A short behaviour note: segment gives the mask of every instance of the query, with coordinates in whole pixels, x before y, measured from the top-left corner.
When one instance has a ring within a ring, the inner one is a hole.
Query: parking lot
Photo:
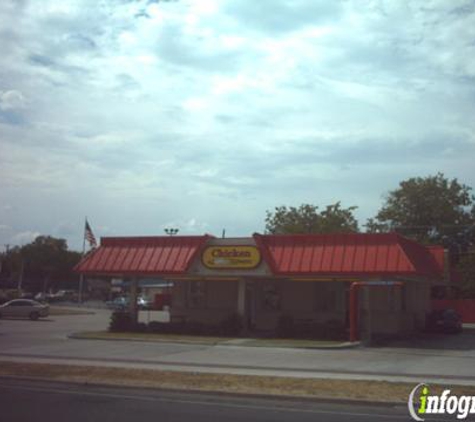
[[[69,334],[80,331],[98,331],[107,329],[111,311],[104,309],[94,309],[92,314],[70,315],[54,315],[38,321],[7,319],[0,319],[0,359],[37,361],[155,368],[160,369],[185,370],[237,373],[245,373],[307,377],[338,377],[391,379],[395,377],[418,377],[422,382],[433,376],[448,380],[455,377],[467,383],[475,383],[475,330],[469,327],[463,334],[454,336],[423,336],[406,341],[397,341],[368,348],[333,350],[288,349],[264,347],[220,346],[122,341],[79,340],[68,338]]]

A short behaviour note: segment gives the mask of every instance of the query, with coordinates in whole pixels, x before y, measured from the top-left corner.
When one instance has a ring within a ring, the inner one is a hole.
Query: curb
[[[110,341],[139,342],[158,343],[180,344],[201,345],[214,346],[218,345],[222,345],[222,343],[218,342],[209,343],[196,341],[178,340],[154,339],[128,338],[100,338],[84,336],[79,333],[74,333],[66,335],[68,339],[82,340],[106,341]]]
[[[140,342],[158,343],[181,344],[217,346],[251,347],[270,348],[280,349],[278,348],[293,349],[322,350],[341,350],[362,347],[364,346],[362,342],[347,342],[332,346],[333,345],[325,346],[305,346],[291,345],[287,346],[285,345],[260,345],[246,344],[245,342],[237,344],[230,343],[230,340],[226,340],[213,342],[205,342],[175,339],[147,339],[128,337],[130,338],[103,338],[89,337],[80,333],[72,333],[67,336],[67,338],[79,340],[119,341]]]
[[[365,346],[360,342],[347,342],[332,346],[331,345],[327,346],[297,346],[274,345],[276,346],[271,345],[267,345],[263,346],[259,345],[249,345],[243,344],[238,346],[252,347],[269,348],[273,348],[277,349],[281,348],[288,349],[296,349],[319,350],[339,350],[356,348]]]

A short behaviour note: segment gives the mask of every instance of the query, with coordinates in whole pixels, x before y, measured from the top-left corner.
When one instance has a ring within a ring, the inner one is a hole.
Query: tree
[[[24,279],[23,286],[27,286],[31,290],[36,291],[41,290],[45,287],[58,287],[65,284],[77,282],[77,275],[72,272],[72,268],[78,263],[81,257],[80,253],[68,250],[66,240],[62,239],[58,239],[50,236],[39,236],[32,242],[22,247],[16,247],[10,250],[4,257],[4,273],[8,278],[10,284],[17,284],[20,278]]]
[[[19,246],[15,246],[7,251],[8,252],[3,253],[1,258],[2,262],[2,265],[0,273],[0,278],[2,282],[2,285],[9,286],[9,287],[18,285],[18,281],[21,277],[22,267],[22,262],[21,249]]]
[[[457,270],[461,277],[461,282],[459,288],[461,297],[468,298],[475,298],[475,247],[472,250],[464,254],[460,260]]]
[[[322,212],[318,212],[318,206],[307,204],[302,204],[299,208],[283,206],[276,207],[274,212],[266,211],[266,232],[272,234],[288,234],[311,233],[358,232],[358,224],[352,212],[358,207],[341,208],[340,201],[332,205],[328,205]]]
[[[434,176],[411,178],[400,183],[398,188],[388,193],[385,203],[374,218],[368,220],[366,227],[369,232],[382,232],[395,230],[418,241],[425,242],[438,242],[442,241],[448,244],[464,245],[465,251],[472,242],[474,234],[475,212],[474,196],[470,194],[472,188],[460,183],[457,179],[448,180],[441,172]]]

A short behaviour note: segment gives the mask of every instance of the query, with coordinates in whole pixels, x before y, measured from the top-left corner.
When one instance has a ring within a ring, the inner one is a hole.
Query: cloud
[[[63,221],[58,224],[53,231],[55,236],[62,238],[66,238],[77,234],[79,230],[79,226],[78,222],[68,221]]]
[[[240,21],[241,24],[250,25],[260,30],[271,33],[284,33],[300,29],[306,26],[315,26],[334,21],[339,19],[342,9],[343,2],[337,1],[330,2],[322,0],[315,0],[311,2],[300,0],[291,1],[287,0],[276,0],[271,2],[263,1],[242,0],[238,2],[228,0],[225,11]]]
[[[23,231],[25,232],[21,232],[17,233],[11,237],[12,242],[19,245],[23,245],[32,242],[37,237],[41,235],[41,233],[34,231]]]
[[[0,91],[0,110],[5,111],[12,110],[21,109],[25,107],[26,103],[25,97],[23,96],[22,92],[15,90],[9,90],[4,92]]]
[[[374,214],[381,202],[381,195],[406,177],[442,172],[475,186],[472,159],[475,141],[474,28],[475,12],[471,1],[385,2],[366,0],[362,2],[189,0],[172,2],[126,1],[103,2],[46,0],[40,3],[0,1],[0,48],[3,60],[0,69],[0,201],[13,207],[10,211],[0,208],[3,223],[15,233],[50,233],[66,238],[72,247],[81,248],[81,225],[86,214],[101,231],[113,234],[163,234],[164,224],[179,224],[181,233],[220,232],[224,226],[229,234],[244,235],[263,229],[265,210],[280,204],[295,205],[304,202],[327,204],[341,200],[345,205],[359,205],[358,215],[362,220]],[[1,232],[0,242],[10,241],[11,233]]]

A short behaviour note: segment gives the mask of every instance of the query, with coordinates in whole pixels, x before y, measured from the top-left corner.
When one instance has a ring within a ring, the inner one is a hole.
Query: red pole
[[[356,342],[358,339],[358,288],[361,282],[353,282],[350,287],[349,308],[350,306],[349,312],[350,338],[350,342]]]

